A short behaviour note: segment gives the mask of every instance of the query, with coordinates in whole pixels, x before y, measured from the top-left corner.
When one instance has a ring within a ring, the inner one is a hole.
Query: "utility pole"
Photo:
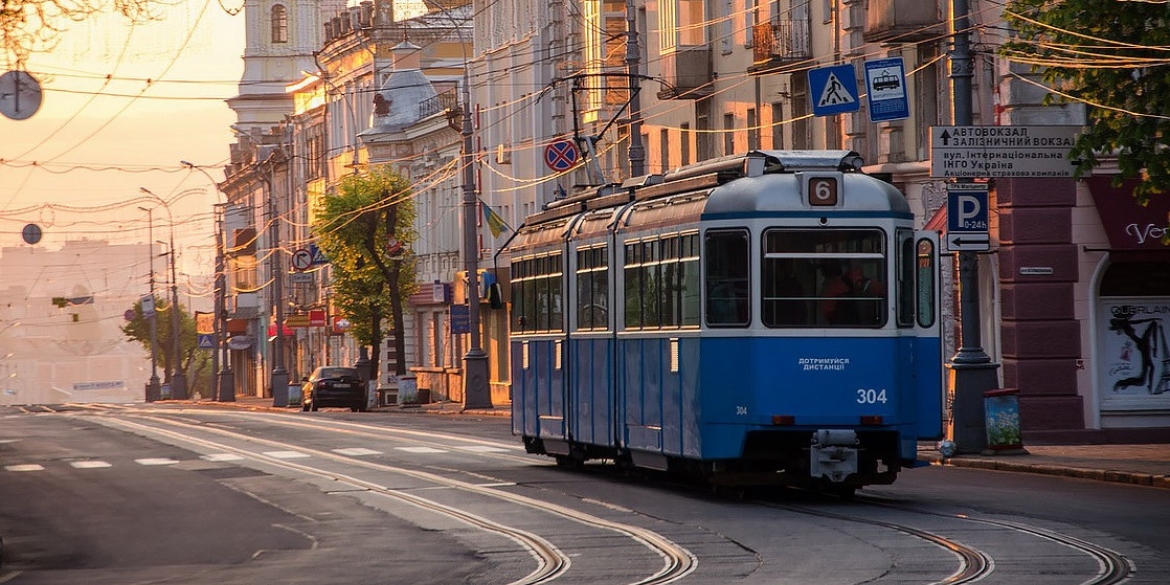
[[[149,314],[151,334],[151,375],[145,399],[149,402],[159,400],[161,396],[159,380],[157,369],[157,311],[155,305],[154,247],[153,232],[153,209],[138,206],[138,209],[148,212],[148,233],[149,245],[148,249],[150,270],[149,282],[150,310]]]
[[[978,258],[974,251],[961,251],[958,256],[960,287],[961,334],[958,351],[947,366],[949,370],[948,393],[953,397],[951,417],[953,425],[953,438],[957,453],[981,453],[987,445],[984,405],[984,393],[998,386],[996,367],[981,345],[981,329]],[[957,126],[973,125],[972,96],[973,65],[969,45],[969,30],[970,26],[968,0],[953,0],[953,19],[954,49],[950,57],[950,73],[955,122]],[[969,178],[958,182],[971,182]]]
[[[488,377],[487,356],[481,347],[480,334],[478,260],[479,248],[477,224],[478,201],[475,192],[475,174],[473,164],[473,138],[468,66],[465,59],[463,91],[462,143],[461,163],[463,167],[464,247],[467,282],[467,299],[469,310],[470,347],[464,358],[464,409],[493,408]]]
[[[226,221],[227,203],[225,196],[225,202],[213,205],[215,211],[216,273],[214,305],[214,336],[216,344],[212,354],[212,375],[213,379],[211,399],[226,402],[235,402],[234,380],[229,366],[226,341],[227,331],[227,315],[225,299],[226,290],[225,241],[224,225]],[[203,168],[185,160],[180,160],[181,164],[204,175],[215,187],[217,194],[222,194],[218,184]]]
[[[176,260],[172,224],[171,228],[169,256],[170,258],[172,309],[171,315],[173,351],[175,356],[174,373],[172,377],[172,398],[180,400],[188,399],[185,373],[182,365],[181,342],[181,325],[179,300],[177,290]]]
[[[640,61],[638,47],[638,37],[636,18],[637,14],[634,0],[626,0],[627,35],[626,52],[626,59],[630,96],[629,109],[629,126],[630,138],[629,155],[631,166],[631,177],[638,177],[645,174],[645,152],[641,136],[642,123],[640,109],[640,99],[641,77],[639,71]]]
[[[140,191],[156,199],[167,211],[169,223],[169,251],[171,275],[172,309],[171,316],[173,361],[171,379],[171,399],[185,400],[187,396],[186,381],[182,366],[181,351],[181,337],[179,309],[175,263],[174,228],[174,219],[169,206],[161,197],[145,187],[140,187]]]
[[[279,229],[280,219],[272,177],[262,177],[268,188],[268,196],[270,219],[270,269],[273,282],[273,299],[275,322],[275,341],[273,353],[273,368],[270,381],[274,407],[288,407],[288,389],[289,375],[284,365],[284,339],[283,332],[284,324],[283,275],[280,258],[281,254]],[[271,172],[271,162],[268,168]]]
[[[226,220],[225,216],[228,204],[217,205],[216,248],[216,276],[214,308],[216,313],[215,318],[215,330],[216,346],[214,355],[218,357],[218,364],[213,364],[213,371],[217,378],[218,400],[224,402],[235,402],[234,381],[228,360],[227,345],[227,313],[225,300],[226,288],[225,237],[224,228]]]

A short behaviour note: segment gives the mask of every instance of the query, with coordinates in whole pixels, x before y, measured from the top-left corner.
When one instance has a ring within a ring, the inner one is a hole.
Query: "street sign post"
[[[989,223],[989,192],[987,183],[953,183],[948,185],[947,212],[947,246],[950,251],[986,251],[990,249]]]
[[[872,122],[886,121],[909,118],[908,100],[905,88],[905,79],[903,58],[898,57],[864,62],[869,114]]]
[[[1071,178],[1077,168],[1069,154],[1078,133],[1082,131],[1081,126],[932,126],[931,131],[931,176],[947,178]]]
[[[813,114],[817,116],[824,116],[856,111],[860,109],[855,71],[852,63],[808,70],[808,78]]]

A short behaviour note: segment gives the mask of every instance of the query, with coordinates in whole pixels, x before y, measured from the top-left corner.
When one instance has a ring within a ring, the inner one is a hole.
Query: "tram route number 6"
[[[814,176],[809,178],[807,183],[808,203],[811,206],[836,206],[838,201],[838,181],[836,177]]]
[[[857,403],[864,404],[886,403],[887,401],[886,389],[869,389],[859,388],[857,391]]]

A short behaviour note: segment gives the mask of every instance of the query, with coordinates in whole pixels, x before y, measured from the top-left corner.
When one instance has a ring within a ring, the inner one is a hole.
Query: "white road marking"
[[[350,456],[354,456],[375,455],[382,454],[382,452],[365,448],[342,448],[338,449],[333,449],[332,451],[339,454]]]
[[[17,465],[10,465],[5,467],[6,470],[15,472],[36,471],[40,471],[44,470],[44,467],[38,464],[21,464]]]
[[[398,447],[395,449],[399,450],[414,453],[443,453],[448,452],[445,450],[432,448],[430,447]]]
[[[110,463],[98,460],[94,460],[90,461],[79,461],[71,462],[71,466],[78,469],[85,469],[108,468],[113,466]]]
[[[178,460],[167,458],[144,458],[142,459],[136,459],[135,462],[141,465],[148,466],[173,465],[180,463]]]

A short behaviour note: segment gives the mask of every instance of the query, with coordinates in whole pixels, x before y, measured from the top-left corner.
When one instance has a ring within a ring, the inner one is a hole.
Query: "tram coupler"
[[[810,473],[813,478],[825,478],[834,483],[841,482],[858,471],[858,440],[856,432],[852,430],[830,429],[819,429],[813,433],[812,442],[810,449]]]

